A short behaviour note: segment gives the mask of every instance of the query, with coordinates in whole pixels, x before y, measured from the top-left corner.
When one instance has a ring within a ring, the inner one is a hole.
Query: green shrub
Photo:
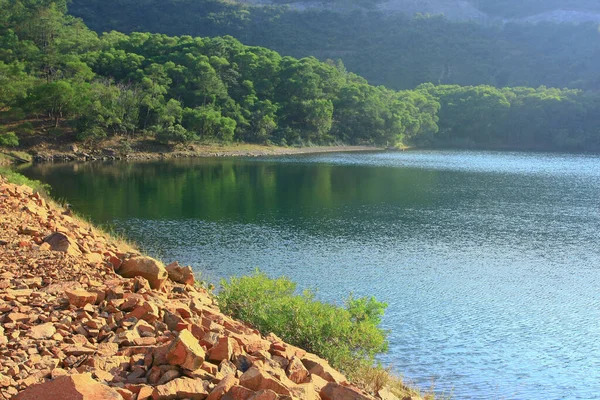
[[[22,175],[7,168],[0,167],[0,175],[6,178],[11,183],[18,185],[26,185],[31,187],[36,191],[46,195],[50,192],[50,186],[37,180],[32,180]]]
[[[350,296],[343,307],[323,303],[316,300],[313,292],[307,291],[300,295],[296,295],[296,284],[284,277],[273,279],[257,270],[252,276],[230,278],[230,282],[221,281],[222,289],[218,295],[219,305],[223,311],[251,324],[264,333],[273,332],[287,342],[314,353],[326,359],[335,367],[350,375],[367,365],[372,365],[375,355],[387,350],[387,332],[378,327],[387,304],[376,301],[373,297],[356,299]]]
[[[133,152],[133,149],[130,142],[127,140],[121,140],[117,147],[118,152],[121,157],[125,157]]]
[[[14,132],[7,132],[5,133],[0,133],[0,146],[13,147],[19,146],[19,142],[18,138]]]
[[[156,136],[156,140],[160,143],[167,144],[172,142],[179,143],[186,143],[191,141],[195,139],[195,135],[191,132],[187,131],[183,126],[177,124],[177,125],[165,127],[157,130]]]

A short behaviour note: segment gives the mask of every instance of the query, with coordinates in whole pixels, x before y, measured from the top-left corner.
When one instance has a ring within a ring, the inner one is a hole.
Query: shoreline
[[[284,342],[273,334],[263,333],[220,312],[215,296],[196,282],[190,267],[183,267],[174,262],[166,266],[160,261],[148,257],[124,241],[115,238],[73,215],[66,209],[27,186],[10,183],[0,174],[0,291],[0,342],[4,350],[0,351],[0,399],[47,400],[64,397],[92,400],[99,397],[120,400],[204,398],[312,399],[352,398],[358,400],[422,399],[415,390],[403,386],[397,398],[387,386],[356,386],[324,359]]]
[[[87,147],[80,147],[75,144],[51,145],[46,143],[21,149],[19,154],[28,153],[34,162],[76,161],[121,160],[133,161],[150,160],[159,160],[179,158],[239,157],[256,157],[313,154],[347,152],[373,152],[387,150],[383,147],[350,145],[296,147],[286,147],[270,145],[263,145],[240,143],[224,145],[214,144],[202,145],[198,144],[173,146],[165,146],[139,141],[134,143],[126,149],[119,148],[115,143],[107,143],[100,149],[94,149]],[[23,158],[12,158],[15,163],[23,162]],[[6,158],[10,157],[10,150],[3,153]]]

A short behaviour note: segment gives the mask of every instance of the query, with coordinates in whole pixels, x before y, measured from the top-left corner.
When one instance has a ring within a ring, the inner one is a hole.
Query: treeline
[[[42,120],[48,136],[64,134],[67,126],[82,140],[97,141],[109,135],[128,137],[152,135],[161,142],[183,142],[195,140],[241,141],[289,145],[332,142],[390,144],[422,135],[431,135],[437,132],[436,117],[439,105],[430,94],[420,91],[397,92],[381,87],[370,86],[363,78],[346,71],[341,63],[321,63],[314,58],[294,59],[263,48],[245,46],[232,37],[215,38],[171,37],[160,34],[136,33],[129,35],[113,32],[98,37],[79,20],[65,14],[66,5],[34,0],[26,4],[16,1],[3,0],[2,9],[7,10],[1,22],[0,85],[0,106],[4,123],[11,123],[22,136],[32,129],[31,120]],[[2,139],[6,143],[13,138],[5,134]],[[29,120],[22,125],[14,124],[20,120]]]
[[[80,17],[95,31],[103,32],[115,29],[126,32],[139,31],[159,32],[171,35],[213,36],[231,35],[246,44],[263,46],[293,57],[314,56],[321,60],[341,59],[348,70],[363,76],[372,84],[397,89],[412,89],[423,83],[471,85],[514,86],[600,89],[596,66],[600,64],[600,35],[597,24],[564,24],[542,23],[538,24],[496,23],[484,25],[473,22],[452,22],[440,16],[419,16],[411,18],[404,15],[354,9],[358,1],[332,2],[331,9],[297,11],[283,6],[259,7],[221,0],[122,0],[117,5],[98,0],[73,0],[70,12]],[[489,11],[510,13],[512,9],[520,15],[546,10],[548,3],[557,8],[558,2],[504,0],[500,2],[480,0],[476,5]],[[579,9],[592,1],[578,0]]]
[[[578,90],[540,87],[536,89],[523,87],[497,89],[490,86],[462,87],[454,85],[435,86],[431,84],[424,84],[416,88],[434,96],[441,104],[439,115],[439,130],[431,144],[438,147],[513,149],[587,151],[600,151],[600,96],[596,93],[588,93]]]

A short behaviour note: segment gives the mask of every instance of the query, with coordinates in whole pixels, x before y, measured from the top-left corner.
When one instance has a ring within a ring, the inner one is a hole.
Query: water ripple
[[[54,183],[46,176],[32,176],[49,180],[57,194],[84,210],[99,201],[94,219],[116,216],[115,226],[156,256],[189,264],[213,282],[232,275],[248,274],[257,266],[273,276],[288,275],[303,288],[316,289],[318,298],[341,304],[348,293],[373,296],[389,304],[382,326],[390,331],[390,352],[380,359],[426,391],[433,385],[437,393],[451,394],[460,399],[599,399],[600,391],[600,157],[583,155],[485,152],[421,151],[397,153],[335,154],[253,159],[184,161],[109,169],[109,185],[101,186],[102,167],[86,173],[85,168],[59,173]],[[128,191],[124,202],[106,202],[105,190]],[[85,186],[77,191],[68,191],[74,176]],[[166,196],[181,186],[181,195]]]

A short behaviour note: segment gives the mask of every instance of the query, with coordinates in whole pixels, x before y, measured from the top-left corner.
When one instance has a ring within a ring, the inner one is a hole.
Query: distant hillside
[[[600,13],[600,3],[596,0],[467,0],[476,8],[492,16],[507,18],[517,18],[528,17],[540,14],[550,13],[557,10],[586,12],[593,13]]]
[[[263,46],[294,57],[314,56],[323,61],[341,59],[348,70],[359,74],[375,85],[382,84],[395,89],[409,89],[426,82],[445,84],[509,86],[541,86],[600,89],[597,67],[600,63],[600,34],[595,23],[571,24],[535,24],[494,22],[482,23],[451,21],[445,18],[422,16],[410,18],[402,13],[377,12],[374,8],[403,4],[416,10],[425,4],[435,12],[437,6],[462,5],[467,12],[480,16],[474,4],[489,12],[494,10],[492,2],[444,0],[421,2],[414,0],[394,0],[388,3],[371,0],[336,0],[315,8],[307,7],[315,2],[294,2],[293,7],[306,9],[291,9],[287,6],[259,6],[214,0],[121,0],[116,5],[97,0],[74,0],[70,7],[71,13],[82,18],[93,29],[99,32],[114,30],[159,32],[174,35],[222,36],[231,35],[249,45]],[[548,7],[522,8],[518,15],[544,10]],[[518,2],[504,0],[505,4],[517,7]]]
[[[600,20],[600,3],[594,0],[530,0],[526,1],[508,0],[238,0],[239,3],[257,5],[287,5],[294,10],[321,9],[342,12],[354,10],[377,10],[389,13],[402,13],[408,16],[412,16],[416,14],[444,15],[447,19],[462,21],[468,20],[486,23],[507,22],[567,22],[580,23]]]

